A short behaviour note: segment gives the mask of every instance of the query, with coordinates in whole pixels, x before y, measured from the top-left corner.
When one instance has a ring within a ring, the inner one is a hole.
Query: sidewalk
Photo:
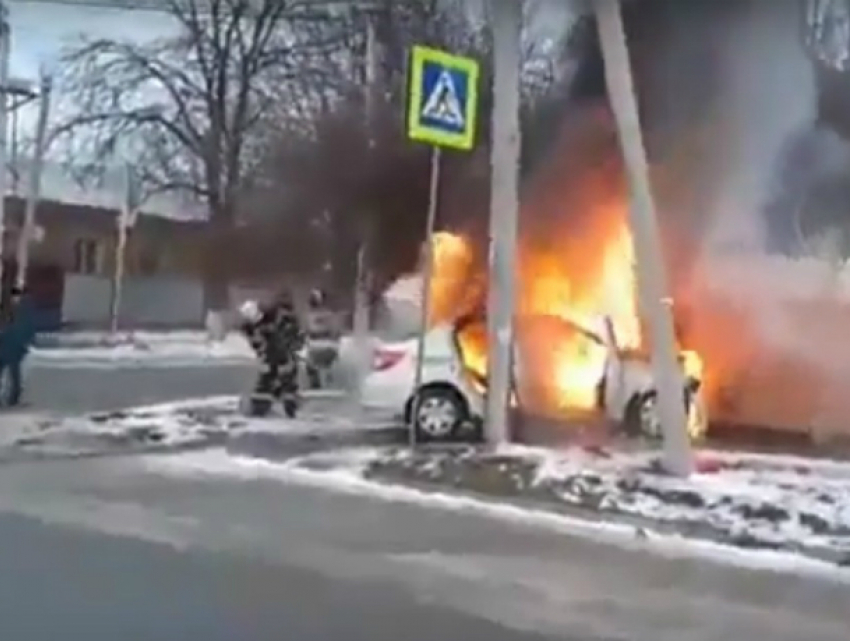
[[[230,399],[205,399],[186,404],[165,404],[120,411],[67,416],[38,411],[19,410],[5,411],[1,416],[0,461],[10,461],[62,457],[88,456],[145,451],[179,450],[223,442],[231,426],[210,411],[215,407],[230,403]]]
[[[124,333],[114,336],[99,332],[71,332],[63,334],[51,334],[40,336],[28,362],[36,366],[65,367],[115,367],[144,365],[149,366],[164,366],[193,365],[207,363],[253,363],[255,358],[246,340],[238,333],[231,333],[222,342],[210,342],[205,332],[197,331],[176,331],[172,332],[146,332]]]

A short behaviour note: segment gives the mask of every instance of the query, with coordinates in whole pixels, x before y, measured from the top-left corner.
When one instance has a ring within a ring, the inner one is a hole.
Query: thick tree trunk
[[[228,310],[230,306],[230,281],[233,264],[233,217],[226,211],[212,209],[207,234],[204,250],[203,265],[203,300],[206,312],[220,312]]]

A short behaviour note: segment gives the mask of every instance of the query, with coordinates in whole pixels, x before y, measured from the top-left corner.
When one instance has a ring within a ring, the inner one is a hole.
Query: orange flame
[[[554,411],[592,408],[596,401],[596,389],[602,375],[606,351],[604,347],[590,341],[572,329],[570,323],[598,332],[601,328],[600,319],[607,315],[612,319],[618,341],[623,346],[640,346],[640,328],[636,310],[632,273],[633,253],[631,237],[623,219],[617,220],[612,216],[602,220],[594,236],[584,236],[584,242],[565,243],[562,256],[553,250],[536,252],[531,248],[521,249],[517,337],[526,366],[521,384],[526,396]],[[474,285],[476,262],[470,241],[460,236],[441,231],[434,239],[434,269],[431,284],[431,323],[449,322],[480,305],[483,291]],[[487,374],[486,333],[483,322],[462,331],[459,337],[465,365],[481,376]]]
[[[519,388],[525,399],[557,414],[570,409],[586,410],[594,407],[607,353],[607,348],[588,339],[576,326],[602,336],[602,318],[610,318],[618,347],[628,350],[642,350],[642,338],[637,306],[633,240],[627,223],[629,202],[616,135],[609,121],[593,113],[564,131],[560,150],[536,177],[523,201],[518,258],[518,287],[516,339],[523,366]],[[434,236],[434,269],[431,284],[431,324],[450,322],[473,311],[484,317],[487,271],[469,238],[443,232]],[[463,330],[458,337],[466,366],[480,375],[486,374],[486,332],[482,323]],[[696,352],[686,352],[684,360],[687,372],[701,372],[701,362]]]

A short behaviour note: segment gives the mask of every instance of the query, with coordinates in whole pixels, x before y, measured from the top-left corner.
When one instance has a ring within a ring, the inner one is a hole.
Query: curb
[[[284,461],[294,457],[326,450],[361,446],[371,446],[378,447],[405,444],[407,440],[407,431],[404,427],[389,426],[369,429],[347,429],[294,433],[246,432],[234,434],[227,439],[224,447],[229,453],[244,455],[274,461]]]
[[[176,454],[184,452],[196,451],[223,446],[226,442],[226,436],[217,434],[174,445],[154,443],[133,445],[116,445],[105,442],[101,448],[89,446],[82,447],[77,450],[70,449],[66,451],[55,449],[40,450],[36,447],[28,448],[23,448],[13,445],[0,448],[0,465],[9,465],[87,459],[128,457],[135,456],[158,454]]]
[[[253,432],[213,433],[183,443],[171,445],[152,442],[146,443],[114,443],[107,439],[94,443],[90,440],[77,448],[72,444],[65,448],[48,443],[34,443],[26,446],[12,445],[0,447],[0,465],[114,457],[126,457],[159,454],[176,454],[219,447],[224,447],[228,452],[273,461],[284,461],[295,457],[334,449],[369,446],[378,447],[405,444],[408,431],[399,427],[383,427],[371,429],[352,429],[311,432]]]

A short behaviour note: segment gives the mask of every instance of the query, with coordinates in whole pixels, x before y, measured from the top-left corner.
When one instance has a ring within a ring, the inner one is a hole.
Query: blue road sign
[[[478,96],[479,65],[476,60],[425,47],[414,46],[412,57],[408,125],[408,134],[411,139],[439,146],[469,151],[474,145]]]

